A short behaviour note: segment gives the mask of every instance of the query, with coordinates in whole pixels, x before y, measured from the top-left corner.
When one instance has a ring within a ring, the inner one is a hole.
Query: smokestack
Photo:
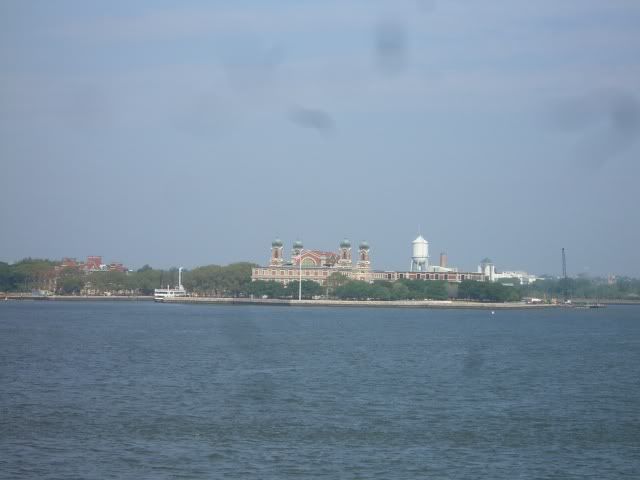
[[[440,261],[439,266],[445,268],[447,267],[447,253],[445,252],[441,252],[440,257]]]

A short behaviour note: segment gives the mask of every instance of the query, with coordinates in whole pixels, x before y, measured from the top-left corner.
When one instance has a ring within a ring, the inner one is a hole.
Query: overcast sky
[[[156,1],[5,1],[0,2],[0,259],[97,255],[135,267],[148,263],[157,267],[268,260],[271,239],[281,236],[288,251],[297,237],[308,247],[334,251],[343,237],[369,241],[374,269],[407,269],[410,262],[410,244],[420,231],[430,243],[432,260],[447,250],[451,265],[473,270],[485,255],[493,259],[498,269],[522,269],[537,273],[560,274],[562,246],[567,249],[569,273],[640,275],[640,3],[636,0],[489,0]]]

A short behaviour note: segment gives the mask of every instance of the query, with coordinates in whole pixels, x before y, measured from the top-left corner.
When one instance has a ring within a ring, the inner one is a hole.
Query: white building
[[[487,280],[491,281],[495,281],[495,276],[496,272],[495,267],[490,258],[484,258],[478,267],[478,272],[483,274]]]
[[[512,279],[518,279],[521,285],[530,284],[535,282],[539,278],[534,275],[529,274],[524,271],[505,271],[494,273],[494,281],[507,278]]]
[[[489,258],[486,258],[481,261],[477,271],[485,276],[489,280],[493,282],[503,279],[518,279],[521,285],[534,283],[539,278],[534,275],[531,275],[524,271],[505,271],[497,272],[495,266]]]

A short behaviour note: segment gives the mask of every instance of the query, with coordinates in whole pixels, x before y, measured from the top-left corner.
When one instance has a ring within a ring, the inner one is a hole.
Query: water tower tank
[[[412,243],[412,257],[415,259],[426,259],[428,256],[428,242],[421,236],[417,237]]]
[[[412,242],[412,258],[411,271],[425,271],[427,267],[428,261],[428,243],[421,235]]]

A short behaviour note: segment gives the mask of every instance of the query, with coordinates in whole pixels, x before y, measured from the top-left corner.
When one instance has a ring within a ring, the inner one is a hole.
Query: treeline
[[[518,288],[511,286],[507,286],[500,283],[469,281],[462,281],[458,287],[457,298],[462,299],[485,302],[513,302],[522,300],[522,291]]]
[[[426,299],[435,300],[445,300],[454,294],[454,290],[449,288],[447,282],[439,281],[401,280],[395,282],[383,281],[376,281],[372,283],[361,281],[349,281],[335,289],[335,298],[349,300],[349,299],[360,300],[370,299],[375,300],[422,300]]]
[[[497,283],[466,281],[456,285],[441,281],[401,280],[395,282],[379,281],[371,283],[351,280],[337,272],[329,276],[324,287],[308,279],[302,282],[302,294],[304,298],[324,297],[328,298],[361,300],[368,299],[378,300],[463,299],[492,302],[517,301],[524,297],[536,297],[549,300],[567,297],[572,298],[588,298],[640,300],[640,279],[620,278],[613,282],[604,279],[572,278],[564,279],[542,279],[530,285],[520,286],[517,280],[502,280]],[[49,260],[28,258],[14,264],[0,263],[0,292],[30,292],[34,290],[46,290],[60,294],[89,294],[152,295],[155,288],[178,285],[178,268],[164,269],[155,269],[147,265],[133,272],[102,271],[86,273],[74,268],[59,268],[60,263]],[[277,282],[251,281],[251,270],[254,264],[242,262],[225,266],[215,265],[202,266],[183,272],[183,284],[188,291],[198,296],[241,297],[298,298],[298,282],[294,281],[286,287]]]
[[[519,301],[522,295],[518,289],[504,285],[484,282],[466,281],[458,285],[443,281],[399,280],[395,282],[381,281],[370,282],[349,280],[338,273],[343,280],[331,282],[331,276],[326,286],[321,286],[315,282],[307,280],[302,282],[302,297],[307,299],[321,296],[343,300],[438,300],[459,299],[490,302]],[[289,283],[286,287],[277,282],[269,281],[257,281],[250,284],[248,293],[257,297],[276,298],[298,298],[299,286],[297,281]]]
[[[119,294],[152,295],[156,288],[169,286],[174,287],[178,282],[178,268],[156,269],[146,265],[136,271],[125,272],[111,271],[99,271],[86,273],[76,268],[59,268],[60,262],[28,258],[10,265],[0,261],[0,292],[30,292],[34,290],[45,290],[60,294]],[[254,264],[243,262],[224,266],[210,265],[183,272],[183,284],[188,291],[201,295],[222,296],[235,296],[248,295],[251,282],[251,270]]]
[[[176,268],[165,270],[152,268],[148,265],[132,272],[103,271],[86,273],[74,268],[55,268],[60,264],[49,260],[26,259],[11,265],[0,263],[0,292],[28,292],[38,289],[69,295],[80,294],[99,295],[107,293],[118,295],[152,295],[155,288],[178,285],[178,272]],[[302,295],[305,299],[321,297],[349,300],[409,300],[462,298],[485,301],[501,301],[518,299],[517,290],[503,285],[465,282],[458,287],[441,281],[400,280],[396,282],[378,281],[371,283],[360,281],[352,281],[340,273],[334,273],[328,278],[325,287],[309,280],[302,281]],[[201,296],[275,298],[298,298],[299,285],[296,280],[285,286],[277,282],[251,281],[251,270],[254,264],[243,262],[225,266],[215,265],[202,266],[183,272],[183,284],[190,293]]]
[[[419,299],[449,299],[445,282],[430,282],[402,280],[394,283],[385,281],[379,281],[372,283],[361,281],[351,281],[339,274],[345,280],[335,285],[328,283],[325,287],[311,280],[302,280],[302,298],[307,299],[321,297],[345,300],[396,300]],[[297,299],[299,295],[299,281],[292,281],[286,286],[274,281],[257,281],[251,283],[248,293],[256,297],[288,299]]]
[[[155,288],[169,285],[173,286],[177,284],[178,274],[177,269],[161,270],[145,266],[138,270],[131,272],[107,271],[100,271],[85,273],[74,268],[64,268],[56,272],[52,281],[41,282],[35,281],[27,282],[28,288],[22,288],[6,289],[6,291],[30,291],[34,289],[49,290],[56,293],[69,295],[78,294],[102,294],[106,293],[119,294],[152,295]]]
[[[247,291],[248,296],[253,296],[257,298],[288,299],[297,299],[300,291],[300,285],[298,281],[292,281],[286,286],[278,282],[272,281],[266,281],[258,280],[249,284]],[[301,292],[303,299],[310,299],[325,295],[327,295],[328,289],[322,286],[318,283],[310,280],[303,280]]]
[[[45,259],[37,259],[27,258],[10,265],[5,262],[0,262],[0,291],[9,292],[27,292],[39,288],[45,288],[53,283],[56,277],[55,267],[59,263]]]
[[[132,272],[120,272],[116,271],[98,272],[91,272],[83,278],[81,275],[79,279],[82,286],[80,290],[75,286],[74,291],[64,293],[78,293],[81,289],[87,291],[86,293],[98,294],[107,292],[119,294],[125,294],[152,295],[155,289],[162,286],[175,285],[177,281],[178,274],[176,269],[163,270],[159,269],[154,269],[146,265],[136,271]],[[63,290],[67,290],[63,286]]]
[[[565,294],[568,298],[583,299],[597,299],[640,300],[640,279],[636,279],[627,277],[620,277],[611,282],[607,279],[599,278],[578,278],[556,279],[551,278],[539,280],[529,285],[517,286],[524,297],[533,297],[550,299],[553,298],[564,298]]]
[[[213,265],[199,267],[189,271],[183,271],[182,282],[186,290],[194,294],[204,296],[221,296],[236,297],[248,294],[253,264],[242,262],[225,266]],[[92,290],[92,293],[112,292],[145,295],[152,295],[156,288],[171,286],[175,287],[178,283],[178,269],[160,270],[145,266],[134,272],[92,272],[86,276],[85,290]]]
[[[240,262],[231,264],[226,266],[212,265],[194,268],[192,271],[183,272],[183,284],[187,291],[200,295],[207,296],[224,296],[235,297],[248,295],[250,291],[252,268],[258,265],[246,262]]]

